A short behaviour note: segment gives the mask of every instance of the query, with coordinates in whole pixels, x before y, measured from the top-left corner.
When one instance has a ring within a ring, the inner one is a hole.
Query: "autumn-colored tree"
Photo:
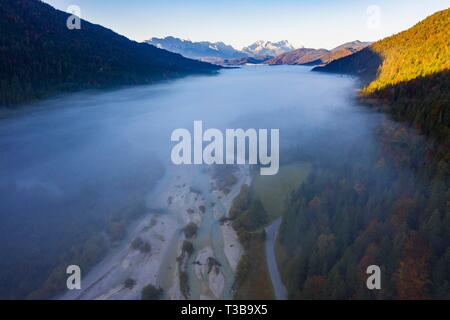
[[[378,247],[375,243],[371,243],[367,248],[365,254],[361,260],[360,259],[360,264],[363,275],[367,269],[368,266],[372,265],[377,264],[376,257],[375,258],[378,248]]]
[[[394,277],[397,294],[398,299],[425,299],[429,298],[428,289],[430,282],[430,278],[428,266],[430,257],[430,253],[427,243],[416,233],[412,233],[406,241],[404,248],[404,258],[399,262],[397,270]]]
[[[407,221],[408,214],[414,209],[414,200],[409,198],[401,198],[396,201],[394,205],[393,214],[390,220],[390,223],[394,230],[399,230]]]
[[[315,300],[320,299],[324,299],[325,287],[325,278],[322,276],[315,275],[317,276],[314,276],[310,277],[306,280],[302,294],[302,298],[305,299],[310,299]]]

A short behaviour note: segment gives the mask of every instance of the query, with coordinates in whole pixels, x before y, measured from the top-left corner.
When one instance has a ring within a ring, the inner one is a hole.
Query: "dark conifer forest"
[[[380,41],[355,54],[332,62],[314,70],[359,76],[363,85],[359,100],[366,105],[388,113],[399,123],[394,125],[385,121],[375,130],[379,143],[375,159],[361,159],[357,148],[340,161],[328,163],[316,158],[313,171],[306,182],[290,196],[288,208],[284,214],[279,240],[289,256],[295,257],[283,263],[284,280],[288,285],[289,297],[297,299],[432,299],[450,299],[450,212],[449,208],[450,190],[450,90],[450,9],[435,14],[408,30]],[[384,275],[384,289],[374,293],[365,289],[365,269],[372,264],[380,265]]]
[[[114,86],[143,84],[190,74],[217,71],[217,66],[185,58],[179,55],[146,44],[134,42],[106,28],[81,20],[80,30],[67,28],[67,20],[70,15],[38,0],[0,0],[0,105],[12,106],[66,91],[73,91],[83,89],[99,89]]]

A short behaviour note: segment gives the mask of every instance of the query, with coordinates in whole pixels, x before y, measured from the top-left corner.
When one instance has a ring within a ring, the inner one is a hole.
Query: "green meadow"
[[[306,179],[311,169],[310,163],[304,162],[294,162],[280,167],[278,174],[271,176],[266,176],[256,175],[252,184],[252,191],[253,199],[260,199],[271,220],[273,220],[281,216],[285,207],[286,198],[302,184]]]

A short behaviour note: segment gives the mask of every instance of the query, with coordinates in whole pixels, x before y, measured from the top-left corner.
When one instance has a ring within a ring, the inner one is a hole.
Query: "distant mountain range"
[[[158,48],[162,49],[183,55],[185,57],[205,61],[219,62],[225,59],[235,59],[249,57],[246,53],[235,49],[231,46],[227,45],[222,42],[209,42],[205,41],[199,42],[193,42],[189,40],[184,40],[170,36],[163,38],[152,38],[145,42]]]
[[[163,38],[152,38],[145,42],[158,48],[180,54],[188,58],[219,64],[223,64],[240,65],[248,63],[262,63],[278,55],[292,51],[295,48],[287,41],[272,42],[260,40],[251,45],[240,50],[235,49],[231,45],[227,45],[222,42],[210,42],[206,41],[196,42],[185,40],[170,36]]]
[[[324,64],[336,59],[346,56],[350,55],[363,49],[371,44],[370,42],[363,42],[356,40],[358,41],[349,42],[339,46],[331,50],[322,49],[302,48],[285,53],[282,54],[266,62],[267,64],[274,65],[288,64],[291,65],[319,65]]]
[[[11,105],[48,96],[63,91],[106,87],[114,85],[130,85],[147,83],[188,74],[212,72],[220,67],[190,59],[141,43],[134,42],[110,30],[83,20],[80,30],[69,30],[66,25],[69,14],[55,9],[49,5],[37,0],[2,0],[0,6],[0,105]]]
[[[257,56],[273,56],[273,57],[295,50],[295,49],[287,40],[283,40],[275,43],[268,41],[259,40],[253,44],[247,47],[243,48],[243,52],[247,53],[250,56],[256,57]]]
[[[274,42],[260,40],[240,50],[238,50],[222,42],[211,42],[205,41],[199,42],[195,42],[188,40],[184,40],[171,36],[163,38],[152,38],[145,42],[158,48],[177,53],[189,58],[220,65],[228,65],[263,64],[276,65],[286,64],[293,65],[318,65],[325,64],[336,59],[353,54],[370,45],[370,42],[353,41],[337,47],[332,50],[305,48],[296,49],[286,40]]]

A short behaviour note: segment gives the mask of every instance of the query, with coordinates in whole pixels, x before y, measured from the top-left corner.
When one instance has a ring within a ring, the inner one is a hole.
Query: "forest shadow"
[[[379,67],[380,67],[383,61],[382,56],[369,47],[367,47],[362,50],[354,54],[333,61],[323,66],[315,67],[312,71],[346,74],[359,77],[363,85],[366,85],[372,81],[377,77]]]
[[[389,113],[398,121],[407,122],[422,133],[435,139],[440,143],[443,143],[448,146],[450,134],[450,111],[448,107],[450,104],[450,70],[444,71],[402,82],[379,89],[368,95],[368,97],[375,101],[370,101],[371,104],[380,106],[384,111]]]

